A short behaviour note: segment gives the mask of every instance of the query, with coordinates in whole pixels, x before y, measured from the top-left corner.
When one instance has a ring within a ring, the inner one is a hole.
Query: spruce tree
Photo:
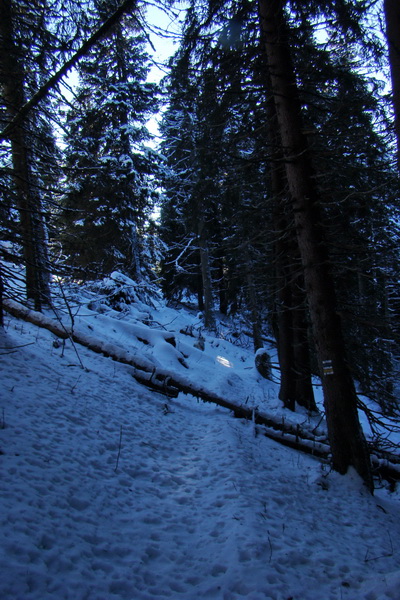
[[[54,125],[60,122],[58,111],[60,95],[53,77],[63,63],[81,42],[81,34],[85,29],[87,4],[73,0],[47,0],[41,3],[7,0],[1,3],[0,35],[1,134],[1,166],[2,220],[1,237],[9,243],[1,249],[7,260],[16,260],[25,264],[26,299],[39,310],[46,304],[50,303],[50,273],[55,267],[48,248],[52,214],[57,206],[61,162]],[[45,88],[47,93],[40,93]]]
[[[364,14],[361,4],[343,3],[325,9],[325,18],[328,25],[328,40],[318,44],[313,33],[313,13],[299,2],[296,15],[290,14],[292,54],[296,70],[303,109],[304,128],[311,148],[316,184],[320,197],[330,265],[335,284],[349,364],[361,391],[374,398],[387,411],[396,404],[393,392],[393,379],[396,375],[394,357],[398,351],[398,335],[393,325],[393,300],[398,290],[397,230],[395,216],[398,212],[396,174],[392,167],[392,158],[388,136],[387,105],[375,73],[369,74],[363,65],[366,60],[378,68],[383,47],[371,42],[369,30],[363,31]],[[304,69],[306,64],[313,64],[313,69]],[[306,16],[310,26],[303,26]]]
[[[324,393],[324,401],[334,469],[344,474],[349,466],[353,465],[372,491],[373,487],[370,463],[365,440],[358,418],[357,409],[357,398],[354,385],[346,358],[341,324],[337,312],[334,281],[329,270],[326,244],[319,205],[319,199],[314,180],[309,147],[302,129],[300,101],[294,72],[283,9],[285,2],[280,0],[260,0],[260,25],[266,54],[285,164],[285,168],[294,217],[299,250],[303,265],[307,299],[312,323]]]
[[[50,268],[47,243],[46,202],[48,198],[47,190],[53,187],[58,175],[56,165],[57,152],[53,133],[48,116],[49,101],[39,106],[17,125],[10,128],[6,139],[2,142],[5,149],[9,149],[10,159],[5,156],[2,162],[4,198],[10,217],[16,208],[20,216],[16,232],[13,226],[13,218],[7,220],[9,227],[2,233],[20,245],[26,270],[26,297],[37,310],[50,303]],[[5,0],[0,7],[0,80],[2,91],[2,120],[4,127],[17,116],[28,99],[37,90],[53,63],[47,3],[41,5]],[[13,183],[9,187],[7,181]]]
[[[155,84],[147,83],[148,58],[144,51],[145,41],[135,28],[135,20],[126,16],[88,54],[79,65],[79,83],[73,107],[68,114],[66,144],[66,189],[62,204],[62,221],[64,225],[62,236],[63,248],[80,277],[94,278],[118,268],[135,279],[141,278],[141,237],[144,225],[153,205],[156,194],[155,174],[157,170],[156,154],[146,144],[150,138],[145,122],[157,110],[157,90]],[[96,9],[102,20],[114,7],[111,1],[96,2]]]
[[[259,238],[256,248],[245,239],[252,227],[250,223],[260,217],[261,204],[260,199],[265,192],[259,160],[254,161],[255,146],[263,141],[259,128],[259,110],[254,110],[254,94],[251,100],[248,89],[250,80],[254,82],[255,49],[248,45],[249,55],[244,58],[242,37],[255,39],[255,27],[244,27],[236,12],[229,10],[221,19],[221,26],[215,39],[204,37],[195,45],[192,33],[198,28],[197,4],[189,12],[181,47],[174,58],[168,83],[169,103],[162,123],[163,151],[169,169],[164,184],[166,192],[162,212],[162,232],[171,249],[171,254],[166,260],[164,274],[167,282],[174,277],[177,285],[195,289],[204,254],[203,247],[206,241],[214,302],[218,299],[221,312],[235,309],[243,300],[249,309],[249,315],[260,314],[259,305],[256,310],[253,303],[258,296],[257,283],[254,279],[256,260],[261,265],[255,278],[259,279],[264,261],[261,257]],[[203,303],[204,282],[208,280],[203,262],[199,306]],[[174,269],[174,255],[179,258],[178,270]],[[179,219],[179,228],[174,221],[170,227],[171,219]],[[261,345],[258,332],[256,346]],[[253,280],[250,284],[250,270]]]

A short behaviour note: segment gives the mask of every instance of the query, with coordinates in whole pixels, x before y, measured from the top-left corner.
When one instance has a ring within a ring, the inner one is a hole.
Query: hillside
[[[133,367],[112,360],[68,340],[64,342],[46,330],[6,314],[4,330],[0,332],[2,390],[0,404],[1,534],[1,600],[195,600],[203,598],[219,600],[400,600],[400,495],[381,486],[372,498],[353,471],[342,477],[314,458],[286,447],[257,433],[253,422],[233,418],[232,412],[182,393],[173,399],[137,383]],[[107,344],[109,349],[126,352],[236,403],[254,407],[284,422],[325,430],[319,417],[284,411],[277,397],[277,372],[273,373],[274,382],[263,379],[255,369],[252,349],[243,323],[220,319],[216,335],[203,331],[199,316],[187,307],[170,308],[156,294],[137,293],[129,281],[118,275],[119,285],[110,280],[98,289],[68,289],[69,304],[60,299],[56,314],[49,311],[47,317],[71,325],[83,335]]]

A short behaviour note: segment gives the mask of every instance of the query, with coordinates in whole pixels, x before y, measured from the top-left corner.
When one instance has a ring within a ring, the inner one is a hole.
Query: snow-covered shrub
[[[115,271],[109,276],[100,281],[92,282],[87,286],[93,292],[99,295],[99,299],[91,302],[90,309],[97,310],[97,304],[105,305],[119,312],[127,312],[131,304],[140,304],[153,305],[153,301],[160,298],[159,292],[155,286],[145,281],[136,282],[118,271]]]

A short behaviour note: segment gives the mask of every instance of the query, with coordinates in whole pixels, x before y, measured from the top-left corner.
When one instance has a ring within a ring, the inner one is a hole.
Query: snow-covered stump
[[[257,370],[262,377],[266,379],[272,379],[272,371],[270,355],[265,348],[261,348],[256,351],[255,357],[255,365]]]

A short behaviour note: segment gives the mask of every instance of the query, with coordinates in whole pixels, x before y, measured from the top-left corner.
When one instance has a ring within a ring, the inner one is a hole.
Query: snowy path
[[[128,368],[81,349],[80,355],[89,372],[80,369],[72,349],[53,348],[51,334],[19,322],[0,337],[1,348],[35,342],[1,358],[2,391],[1,406],[6,427],[0,430],[1,506],[0,563],[4,569],[0,580],[0,600],[195,600],[199,599],[222,600],[400,600],[400,531],[398,498],[368,496],[356,478],[329,474],[321,487],[319,463],[262,437],[255,438],[252,424],[239,422],[222,410],[182,397],[169,403],[169,413],[164,411],[165,398],[141,388],[131,377]]]

